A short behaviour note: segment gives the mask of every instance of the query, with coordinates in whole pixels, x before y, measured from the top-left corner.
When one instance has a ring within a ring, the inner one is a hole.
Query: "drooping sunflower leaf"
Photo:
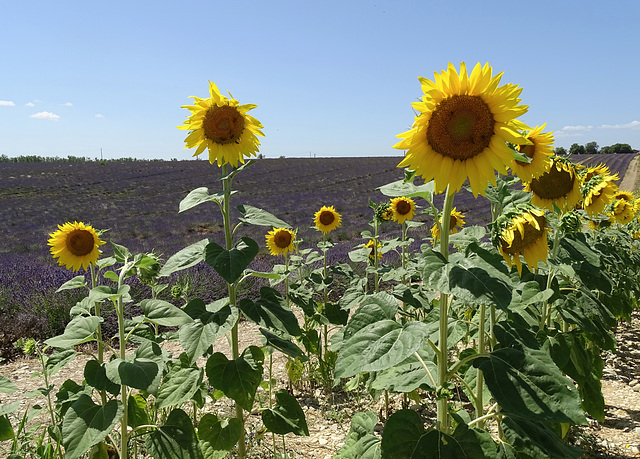
[[[550,457],[556,459],[577,459],[583,455],[584,451],[569,444],[561,439],[551,427],[545,423],[515,416],[507,416],[502,420],[502,425],[505,436],[517,453],[517,457],[528,457],[536,459],[545,459]]]
[[[237,207],[237,208],[242,215],[239,220],[245,223],[258,226],[265,226],[279,228],[291,228],[291,226],[282,220],[276,217],[272,214],[264,210],[248,205],[242,205]]]
[[[297,336],[301,333],[297,318],[288,306],[283,296],[277,290],[265,286],[260,288],[260,298],[255,302],[247,298],[241,300],[238,305],[247,318],[261,326],[275,330],[281,333],[287,333],[293,336]]]
[[[200,419],[198,427],[198,434],[200,441],[200,447],[206,459],[223,459],[235,445],[240,438],[243,427],[242,423],[239,419],[235,418],[224,420],[219,419],[215,414],[207,413]]]
[[[151,432],[146,438],[145,445],[153,458],[158,459],[164,458],[187,459],[204,459],[198,444],[198,438],[193,426],[191,418],[181,409],[173,409],[164,424]]]
[[[255,346],[250,346],[243,352],[241,356],[234,360],[230,360],[223,354],[219,352],[215,353],[207,360],[206,367],[206,374],[210,382],[213,387],[220,390],[227,396],[233,399],[242,407],[249,412],[253,405],[256,391],[262,379],[264,355],[261,349]]]
[[[88,395],[82,394],[70,407],[63,419],[62,430],[63,444],[65,448],[65,458],[74,459],[79,457],[101,441],[110,433],[122,417],[124,412],[121,402],[116,399],[107,402],[104,406],[96,405]]]
[[[275,393],[276,405],[271,409],[263,410],[262,415],[263,422],[268,431],[272,432],[279,435],[284,435],[288,433],[293,433],[300,436],[308,436],[309,432],[306,421],[304,412],[296,399],[285,390],[281,389]]]
[[[200,204],[207,202],[216,202],[221,203],[224,198],[224,192],[219,192],[210,196],[208,187],[200,187],[189,192],[187,196],[179,203],[179,213],[183,212],[192,208]]]
[[[259,245],[249,237],[243,237],[236,243],[235,247],[230,250],[226,250],[214,242],[207,244],[205,251],[205,259],[206,263],[213,267],[219,275],[229,283],[232,283],[239,279],[243,272],[259,252]]]
[[[304,361],[308,360],[307,356],[304,353],[299,347],[290,340],[282,338],[268,331],[263,328],[258,329],[266,339],[267,344],[294,358],[299,358]]]
[[[181,309],[166,301],[155,299],[145,299],[140,302],[140,306],[146,319],[150,322],[160,326],[179,326],[191,322],[192,318]]]
[[[94,334],[102,320],[102,318],[94,316],[84,317],[86,316],[78,316],[70,321],[67,325],[63,334],[46,340],[45,345],[58,348],[70,348],[77,344],[79,344],[90,340],[94,338]]]
[[[343,446],[334,457],[334,459],[381,459],[380,444],[380,439],[374,433],[374,428],[378,421],[376,414],[370,411],[365,412],[360,412],[355,414],[352,419],[350,429],[345,439]]]

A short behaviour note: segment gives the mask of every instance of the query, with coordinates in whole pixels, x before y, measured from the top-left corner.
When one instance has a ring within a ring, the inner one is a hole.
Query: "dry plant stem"
[[[231,250],[233,247],[233,240],[231,231],[230,212],[230,200],[232,180],[228,175],[228,164],[222,165],[223,183],[224,198],[223,207],[223,214],[226,250]],[[242,459],[246,457],[245,440],[244,417],[243,408],[236,402],[235,407],[236,418],[241,421],[241,433],[238,442],[238,456]],[[231,345],[232,357],[235,361],[239,356],[239,343],[238,330],[239,318],[231,329]],[[235,307],[237,302],[236,293],[237,286],[235,282],[227,284],[228,288],[230,307]]]
[[[439,337],[437,358],[438,378],[438,382],[437,390],[442,391],[445,387],[448,380],[448,349],[447,345],[448,337],[448,309],[452,299],[449,294],[440,293],[440,306]],[[442,216],[442,226],[440,244],[441,253],[447,261],[449,253],[449,243],[450,217],[453,205],[455,194],[448,186],[444,202]],[[448,433],[450,429],[450,423],[448,413],[448,401],[446,396],[442,392],[437,395],[437,422],[440,430],[445,433]]]

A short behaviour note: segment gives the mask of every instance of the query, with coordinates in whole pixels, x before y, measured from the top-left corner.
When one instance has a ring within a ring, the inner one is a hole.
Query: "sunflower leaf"
[[[260,297],[256,302],[246,298],[241,300],[238,305],[240,309],[246,317],[257,324],[283,333],[287,333],[294,336],[300,336],[300,329],[297,318],[288,306],[282,295],[276,290],[266,286],[260,288]]]
[[[196,265],[205,259],[205,248],[209,242],[209,239],[204,239],[186,247],[170,257],[161,269],[159,275],[161,277],[166,277],[177,271],[183,270]]]
[[[85,276],[84,275],[80,275],[73,278],[66,282],[56,290],[56,294],[57,293],[64,290],[80,288],[80,287],[84,287],[88,284],[86,284]]]
[[[179,204],[179,213],[183,212],[205,202],[218,202],[219,204],[223,201],[224,197],[224,193],[220,192],[213,195],[210,195],[207,187],[201,187],[191,191]]]
[[[147,436],[145,443],[146,447],[150,453],[151,457],[158,458],[165,458],[169,457],[177,459],[202,459],[203,455],[198,444],[198,438],[193,426],[191,419],[182,409],[173,409],[163,425],[157,428]]]
[[[407,182],[404,180],[399,180],[377,188],[386,196],[395,197],[399,197],[403,196],[409,198],[416,197],[420,197],[429,202],[432,202],[434,190],[434,185],[433,181],[417,186],[411,182]]]
[[[299,436],[309,436],[309,432],[304,413],[295,397],[291,396],[285,389],[280,389],[275,393],[276,405],[271,409],[267,409],[262,412],[262,419],[265,427],[269,431],[279,435],[284,435],[288,433],[293,433]]]
[[[239,439],[243,428],[241,421],[237,418],[233,418],[226,420],[219,419],[215,414],[207,413],[200,420],[198,426],[198,435],[200,439],[199,443],[205,457],[215,459],[225,457],[229,451],[233,448]]]
[[[258,226],[271,226],[277,228],[292,228],[289,224],[279,219],[267,211],[248,205],[239,205],[237,208],[242,215],[239,220],[245,223]]]
[[[259,252],[259,245],[249,237],[242,237],[231,250],[227,250],[214,242],[210,242],[205,249],[205,262],[214,268],[219,275],[229,283],[232,283],[239,279],[243,272]]]

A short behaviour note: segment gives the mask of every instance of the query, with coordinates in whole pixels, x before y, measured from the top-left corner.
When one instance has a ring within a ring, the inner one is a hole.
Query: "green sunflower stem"
[[[484,414],[483,385],[484,382],[482,369],[477,369],[476,382],[476,404],[475,411],[476,419],[482,418]],[[486,349],[485,325],[486,315],[486,305],[481,303],[479,313],[479,327],[478,350],[478,354],[484,353]],[[478,423],[478,427],[482,429],[485,421],[481,420]]]
[[[226,250],[231,250],[233,247],[233,239],[231,230],[230,211],[230,201],[232,181],[228,174],[228,163],[222,164],[223,186],[224,198],[222,211],[224,223],[225,240]],[[240,437],[238,441],[238,456],[242,459],[246,457],[244,417],[244,409],[236,402],[235,407],[236,418],[241,422]],[[239,348],[239,318],[231,329],[231,347],[232,357],[235,361],[240,355]],[[237,283],[227,283],[228,289],[230,307],[235,309],[237,301]]]
[[[375,293],[379,293],[379,275],[378,271],[379,265],[378,252],[379,230],[379,224],[377,220],[374,215],[374,248],[373,246],[374,252],[374,265],[375,269],[374,276],[374,283]]]
[[[450,422],[448,414],[448,398],[446,388],[448,380],[448,310],[452,297],[448,294],[440,293],[440,305],[439,337],[437,359],[438,378],[437,385],[437,421],[440,431],[447,433],[450,429]],[[442,219],[442,227],[440,243],[441,254],[448,260],[449,252],[449,242],[450,220],[455,194],[448,186],[443,206]]]
[[[327,248],[326,244],[327,238],[326,232],[323,236],[323,240],[325,243],[323,246],[323,309],[323,313],[326,314],[327,308],[328,298],[328,294],[326,281],[328,276],[327,265]],[[324,346],[322,351],[323,353],[323,359],[326,363],[326,355],[328,344],[328,327],[325,323],[323,326],[323,336]]]

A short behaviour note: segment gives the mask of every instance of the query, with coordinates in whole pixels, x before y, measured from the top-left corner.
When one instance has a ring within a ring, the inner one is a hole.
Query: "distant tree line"
[[[102,159],[96,158],[92,159],[88,157],[70,155],[65,158],[61,157],[48,157],[36,155],[23,155],[15,157],[10,157],[4,154],[0,155],[0,163],[46,162],[86,162],[93,161],[103,163],[112,161],[123,162],[148,161],[164,161],[157,159],[139,159],[130,157],[126,157],[113,159]],[[172,159],[172,161],[176,159]]]
[[[631,153],[635,152],[629,144],[617,143],[613,145],[600,148],[596,142],[589,142],[584,145],[582,145],[575,143],[571,145],[568,152],[564,147],[557,147],[553,150],[556,155],[563,156],[577,154],[608,154]]]

